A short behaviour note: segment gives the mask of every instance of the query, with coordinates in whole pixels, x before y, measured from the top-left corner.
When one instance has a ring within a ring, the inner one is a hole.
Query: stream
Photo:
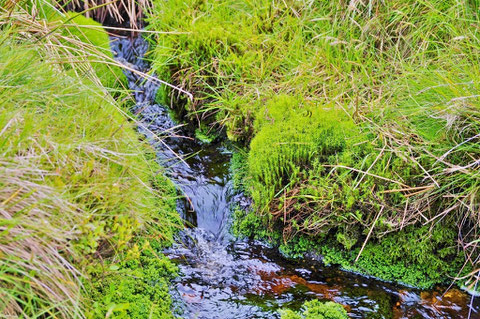
[[[178,203],[178,209],[187,226],[177,237],[176,243],[164,253],[179,265],[180,275],[173,284],[171,291],[177,313],[184,318],[232,319],[251,318],[280,318],[278,310],[284,307],[299,310],[303,302],[315,298],[325,301],[331,300],[343,304],[352,318],[469,318],[480,318],[480,301],[457,288],[438,287],[428,292],[384,282],[331,267],[326,267],[318,262],[306,260],[287,260],[275,249],[261,242],[235,239],[229,232],[233,204],[246,209],[250,204],[249,199],[234,192],[229,171],[231,153],[221,142],[207,145],[181,135],[189,135],[171,119],[167,108],[154,102],[159,83],[152,80],[146,80],[134,72],[125,71],[130,89],[135,96],[136,104],[131,110],[140,117],[139,131],[147,137],[155,147],[159,161],[167,170],[168,177],[172,179],[185,198]],[[132,68],[147,73],[150,65],[142,59],[148,49],[148,43],[141,37],[128,38],[111,37],[111,47],[116,59]]]

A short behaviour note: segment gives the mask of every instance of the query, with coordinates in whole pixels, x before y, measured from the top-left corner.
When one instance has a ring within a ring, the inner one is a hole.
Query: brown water
[[[134,92],[137,104],[132,110],[140,115],[143,126],[138,129],[150,139],[156,148],[159,161],[168,168],[168,174],[185,196],[185,200],[179,201],[178,209],[189,226],[179,234],[176,244],[164,253],[178,263],[181,273],[171,289],[177,312],[184,318],[220,318],[224,319],[257,318],[279,318],[278,309],[284,307],[299,309],[304,301],[315,298],[334,301],[343,304],[352,318],[469,318],[480,318],[480,302],[464,292],[455,288],[447,291],[443,286],[429,291],[422,291],[388,283],[343,271],[333,267],[325,267],[318,262],[303,260],[287,260],[275,249],[262,243],[235,239],[229,232],[232,205],[248,208],[249,200],[240,194],[235,194],[230,180],[229,167],[231,154],[222,144],[204,145],[190,138],[172,137],[171,129],[176,127],[165,108],[155,103],[154,98],[159,84],[149,81],[143,81],[131,72],[126,72],[130,87]],[[126,62],[142,71],[148,71],[148,64],[141,59],[149,46],[140,37],[132,40],[112,37],[112,48],[119,61]],[[164,137],[161,142],[153,138],[154,133]],[[189,133],[176,129],[182,136]]]

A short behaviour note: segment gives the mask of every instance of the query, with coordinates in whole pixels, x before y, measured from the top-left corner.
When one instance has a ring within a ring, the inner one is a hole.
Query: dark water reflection
[[[220,318],[224,319],[257,318],[279,318],[278,309],[285,307],[299,309],[304,301],[315,298],[334,301],[343,304],[352,318],[468,318],[470,296],[457,289],[438,288],[431,291],[420,291],[386,283],[307,261],[290,261],[285,259],[275,250],[261,243],[235,240],[228,232],[232,204],[248,206],[248,199],[233,193],[229,173],[230,153],[219,144],[203,145],[189,138],[171,137],[171,132],[161,141],[155,140],[154,135],[165,135],[164,131],[175,127],[165,108],[153,102],[158,85],[150,81],[142,81],[132,72],[126,72],[130,88],[135,92],[137,104],[132,111],[139,113],[143,126],[138,129],[149,138],[156,147],[158,158],[168,169],[168,173],[187,198],[179,203],[179,209],[190,227],[180,233],[176,244],[165,253],[178,264],[181,273],[172,292],[179,310],[184,318]],[[119,61],[127,63],[141,71],[148,71],[148,64],[139,58],[147,51],[148,45],[140,38],[130,39],[112,38],[112,48]],[[474,299],[471,318],[480,318],[480,303]]]

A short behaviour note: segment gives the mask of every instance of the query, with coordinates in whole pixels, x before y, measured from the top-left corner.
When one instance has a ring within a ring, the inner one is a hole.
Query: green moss
[[[254,212],[246,213],[238,210],[235,215],[233,228],[235,234],[260,239],[266,239],[277,245],[282,253],[290,258],[301,258],[308,253],[316,253],[321,256],[324,264],[329,265],[338,265],[343,269],[375,277],[385,281],[398,282],[411,286],[426,289],[438,284],[448,284],[453,278],[457,277],[464,263],[464,257],[458,253],[455,243],[457,233],[455,226],[450,223],[439,224],[431,230],[427,227],[416,227],[410,226],[400,232],[394,232],[378,239],[370,239],[356,263],[355,260],[360,251],[362,241],[358,239],[354,246],[347,248],[330,235],[318,236],[297,235],[285,242],[282,233],[277,230],[265,228],[271,222],[263,220],[269,215],[262,217]],[[467,267],[461,273],[466,275],[471,267]]]
[[[290,310],[285,310],[281,311],[281,318],[284,319],[347,319],[348,317],[347,311],[340,304],[332,302],[327,302],[323,303],[316,299],[304,303],[302,312],[294,312]]]
[[[218,134],[214,131],[210,131],[206,128],[204,126],[200,126],[202,127],[196,129],[195,132],[195,137],[201,142],[207,144],[209,144],[216,140],[218,138]]]
[[[171,261],[154,250],[146,241],[142,248],[135,246],[128,251],[119,263],[107,265],[102,269],[99,265],[90,277],[93,284],[89,287],[90,298],[94,301],[87,315],[88,318],[103,318],[111,316],[115,318],[130,318],[134,319],[147,318],[174,318],[171,312],[171,300],[168,288],[170,281],[177,275],[177,268]]]
[[[248,158],[248,154],[245,150],[239,149],[233,152],[230,163],[230,171],[235,191],[247,193],[248,196],[248,186],[247,188],[248,182],[247,178],[248,176],[247,172]]]
[[[359,133],[353,123],[338,112],[333,110],[325,110],[319,106],[306,107],[301,105],[298,99],[286,96],[279,96],[269,102],[261,112],[264,115],[255,122],[258,132],[251,142],[248,163],[248,173],[251,178],[251,190],[254,201],[261,207],[268,204],[276,195],[278,191],[290,189],[303,179],[308,178],[309,169],[321,161],[326,164],[334,164],[337,157],[346,147],[349,142]]]
[[[402,181],[407,185],[418,185],[422,173],[416,165],[397,155],[383,156],[370,140],[371,136],[362,132],[361,128],[334,111],[307,107],[296,98],[278,97],[266,104],[255,125],[258,132],[252,141],[248,161],[248,184],[259,214],[249,213],[234,225],[240,232],[244,231],[276,242],[282,252],[294,258],[323,246],[326,264],[332,261],[344,268],[390,281],[401,282],[408,285],[425,288],[451,280],[461,268],[463,256],[459,254],[456,245],[457,227],[453,218],[429,232],[428,226],[411,226],[396,232],[392,232],[402,221],[403,211],[397,208],[408,206],[405,194],[395,191],[399,186],[394,180],[398,177],[397,172],[401,172]],[[362,226],[372,224],[376,215],[368,212],[382,210],[373,230],[373,236],[365,248],[358,262],[354,261],[368,230]],[[423,164],[428,166],[431,159],[425,158]]]
[[[240,237],[244,237],[260,239],[269,239],[273,241],[278,243],[281,238],[278,233],[274,232],[265,225],[269,225],[268,219],[271,216],[267,215],[261,216],[254,211],[247,212],[241,209],[235,209],[234,212],[234,216],[233,220],[232,231],[236,236]]]
[[[319,106],[312,106],[296,98],[280,96],[268,102],[255,123],[258,132],[252,141],[248,159],[248,185],[258,211],[272,211],[274,221],[278,221],[277,226],[287,229],[287,240],[297,233],[324,235],[333,227],[339,227],[337,239],[350,248],[356,243],[356,239],[361,233],[356,224],[373,222],[374,215],[361,213],[370,210],[379,209],[382,203],[376,193],[394,189],[397,185],[388,181],[394,171],[386,171],[382,163],[409,168],[399,158],[379,158],[379,151],[375,147],[372,136],[366,133],[342,112]],[[395,195],[382,197],[396,203],[402,203],[406,198]],[[380,230],[389,227],[382,219]],[[395,216],[396,211],[392,210],[385,213]],[[368,169],[370,174],[361,174]]]
[[[355,260],[361,248],[358,247],[349,251],[344,251],[339,248],[326,245],[321,249],[325,264],[336,264],[345,269],[370,275],[387,281],[400,282],[414,287],[429,288],[436,284],[449,282],[452,278],[456,277],[463,264],[463,257],[457,253],[457,249],[454,243],[457,232],[446,224],[436,226],[432,231],[425,227],[407,227],[404,231],[389,234],[380,240],[368,242],[357,262]]]
[[[453,229],[447,225],[437,225],[430,233],[428,227],[408,228],[403,232],[398,232],[381,239],[380,243],[367,245],[355,267],[365,273],[390,281],[400,281],[408,285],[424,288],[429,288],[438,283],[446,283],[457,275],[463,264],[463,256],[458,255],[455,243],[457,234],[455,228]]]

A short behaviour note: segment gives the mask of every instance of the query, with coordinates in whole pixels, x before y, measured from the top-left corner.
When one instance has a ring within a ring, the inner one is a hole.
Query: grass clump
[[[163,257],[144,250],[135,256],[138,260],[116,266],[118,260],[132,251],[132,241],[142,233],[148,241],[166,245],[182,223],[175,209],[175,191],[173,185],[162,174],[162,168],[152,160],[154,152],[147,144],[140,142],[132,123],[127,120],[118,106],[92,72],[84,73],[72,63],[76,53],[61,45],[65,39],[61,29],[51,28],[45,20],[36,20],[22,7],[16,7],[14,11],[0,13],[2,34],[0,43],[0,183],[0,316],[31,318],[35,317],[83,318],[92,311],[92,305],[96,300],[102,316],[121,310],[109,306],[143,299],[155,314],[170,313],[166,282],[176,271]],[[104,288],[113,275],[120,286],[119,290],[128,290],[134,283],[120,281],[121,275],[134,273],[140,277],[136,285],[147,287],[153,277],[158,276],[159,285],[150,284],[151,289],[143,296],[112,296]],[[99,270],[97,260],[109,265],[107,270]],[[132,307],[122,308],[132,314],[141,313]],[[97,286],[90,287],[88,282],[95,278]]]
[[[96,82],[95,84],[111,90],[109,91],[118,93],[119,89],[126,88],[125,83],[126,78],[123,74],[122,70],[114,60],[110,47],[110,40],[108,35],[99,23],[78,13],[65,11],[60,7],[56,1],[36,0],[28,3],[27,10],[35,15],[38,20],[48,24],[48,30],[54,30],[55,38],[54,36],[51,51],[60,50],[69,57],[68,61],[62,61],[63,67],[69,70],[79,77],[87,78]]]
[[[448,280],[467,267],[478,269],[479,200],[478,149],[475,145],[480,135],[478,111],[479,59],[478,8],[468,2],[431,0],[425,1],[402,0],[385,3],[376,2],[312,1],[172,1],[167,5],[154,1],[149,28],[175,33],[155,35],[156,46],[152,55],[153,65],[160,76],[172,79],[175,84],[194,94],[193,102],[172,91],[165,95],[167,101],[182,108],[185,117],[202,125],[225,128],[230,139],[243,142],[248,150],[248,159],[241,179],[244,188],[252,194],[256,212],[238,213],[237,230],[255,229],[255,234],[271,238],[292,252],[329,246],[341,251],[336,263],[378,277],[424,287]],[[401,242],[402,253],[391,255],[391,243]],[[471,266],[462,268],[461,257]]]
[[[347,311],[340,304],[332,302],[327,302],[323,303],[315,299],[304,303],[302,312],[295,312],[291,310],[281,310],[281,318],[284,319],[347,319],[348,317]]]
[[[108,34],[102,29],[100,24],[90,19],[76,13],[67,12],[62,19],[65,26],[62,30],[68,39],[77,39],[97,52],[95,55],[88,54],[88,52],[81,51],[76,53],[78,60],[86,59],[88,60],[96,76],[104,87],[114,89],[124,88],[126,83],[126,79],[120,67],[118,67],[114,61],[110,46],[110,40]],[[71,43],[71,46],[75,46],[75,43]],[[79,76],[86,76],[80,73]],[[97,55],[101,55],[100,59]]]
[[[464,35],[464,29],[473,30],[469,22],[475,11],[459,2],[434,0],[420,2],[411,0],[395,1],[387,4],[355,2],[349,5],[341,1],[318,2],[310,1],[225,1],[220,4],[214,1],[171,1],[167,5],[162,1],[154,2],[149,27],[154,30],[174,32],[156,35],[156,47],[152,56],[154,68],[161,77],[170,78],[178,85],[194,94],[193,104],[184,97],[171,90],[167,100],[174,105],[183,105],[188,117],[203,122],[213,122],[226,126],[230,138],[239,140],[251,138],[253,131],[251,127],[257,103],[277,93],[301,96],[325,106],[331,104],[353,113],[373,109],[379,100],[388,101],[391,94],[387,83],[402,73],[402,62],[424,65],[451,47],[451,40]]]

